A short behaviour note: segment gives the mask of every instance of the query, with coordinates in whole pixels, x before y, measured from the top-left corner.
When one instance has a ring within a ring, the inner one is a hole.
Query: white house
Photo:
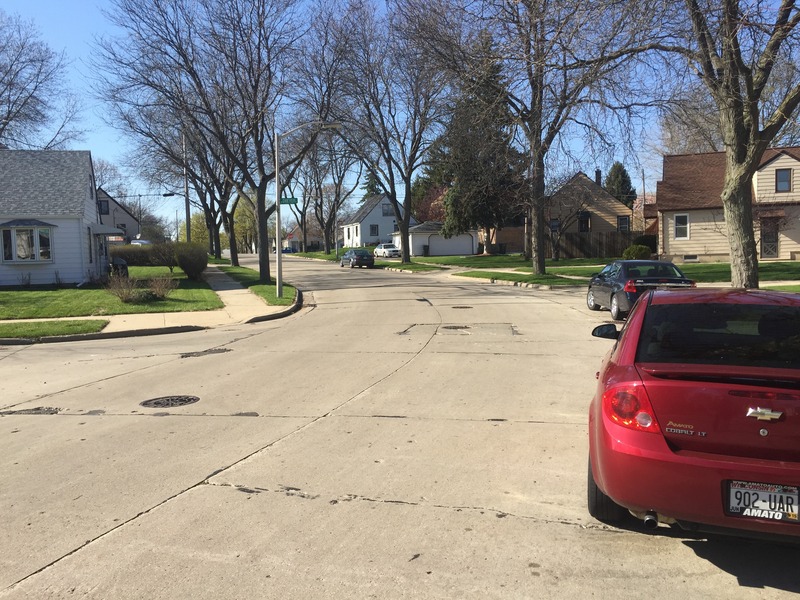
[[[39,151],[0,149],[0,236],[3,242],[3,252],[0,258],[0,286],[36,284],[83,283],[102,278],[109,270],[107,239],[108,235],[122,235],[122,230],[101,224],[98,206],[91,154],[87,151]]]
[[[410,256],[458,256],[473,255],[477,253],[479,241],[478,231],[467,232],[447,238],[441,233],[442,223],[435,221],[427,221],[423,223],[409,228]],[[393,235],[393,242],[399,248],[402,244],[401,236],[398,232]]]
[[[139,220],[128,210],[100,187],[97,190],[97,197],[98,207],[101,223],[110,227],[119,229],[123,232],[121,235],[109,236],[108,241],[112,244],[126,244],[131,242],[141,231]]]
[[[358,247],[370,245],[375,245],[392,241],[392,234],[399,230],[391,202],[385,195],[373,195],[365,198],[360,208],[349,222],[342,225],[343,247]],[[412,217],[411,224],[417,223]]]

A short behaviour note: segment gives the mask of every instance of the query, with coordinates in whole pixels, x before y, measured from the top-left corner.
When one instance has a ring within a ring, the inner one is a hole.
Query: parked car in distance
[[[800,294],[758,290],[697,288],[690,290],[650,290],[638,300],[621,332],[612,323],[596,326],[591,335],[616,341],[603,360],[589,411],[588,511],[594,518],[616,523],[631,513],[652,529],[660,524],[676,524],[688,530],[791,539],[797,543],[800,532]]]
[[[590,310],[610,309],[613,320],[622,320],[631,309],[638,298],[647,290],[658,287],[663,288],[677,287],[681,288],[694,287],[695,283],[687,277],[672,262],[645,260],[618,260],[606,265],[599,273],[593,274],[588,287],[586,302]]]
[[[377,246],[374,251],[374,256],[377,257],[396,258],[401,257],[401,252],[399,248],[392,243],[384,243]]]
[[[346,251],[340,258],[340,267],[344,267],[348,263],[350,268],[359,267],[363,267],[372,268],[374,265],[374,257],[368,250],[361,248],[354,248]]]

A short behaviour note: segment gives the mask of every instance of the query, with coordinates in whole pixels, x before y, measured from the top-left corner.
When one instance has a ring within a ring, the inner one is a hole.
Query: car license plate
[[[776,484],[736,481],[730,481],[728,488],[728,513],[733,516],[742,517],[761,518],[778,521],[798,522],[798,487]]]

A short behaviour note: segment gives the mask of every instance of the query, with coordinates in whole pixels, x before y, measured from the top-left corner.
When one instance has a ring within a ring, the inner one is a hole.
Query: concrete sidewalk
[[[108,319],[108,324],[100,333],[69,336],[60,336],[56,338],[42,338],[42,342],[148,335],[198,330],[234,324],[251,323],[279,318],[296,312],[302,305],[302,295],[299,290],[293,304],[289,306],[270,306],[261,298],[225,274],[214,265],[208,265],[203,277],[225,306],[220,310],[184,312],[132,314],[104,316],[68,317],[63,320]],[[0,338],[0,343],[7,344],[31,343],[31,340]],[[19,321],[47,321],[56,319],[25,319]]]

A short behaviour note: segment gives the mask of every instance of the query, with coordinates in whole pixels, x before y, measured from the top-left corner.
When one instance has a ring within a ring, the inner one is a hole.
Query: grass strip
[[[251,268],[219,265],[217,268],[263,299],[268,305],[277,306],[288,306],[292,304],[296,295],[296,289],[290,285],[283,283],[283,297],[278,299],[275,280],[271,279],[269,284],[262,284],[259,280],[259,272]]]
[[[109,320],[67,320],[53,321],[19,322],[0,323],[0,338],[22,338],[39,339],[43,337],[96,333],[101,331],[108,324]]]

